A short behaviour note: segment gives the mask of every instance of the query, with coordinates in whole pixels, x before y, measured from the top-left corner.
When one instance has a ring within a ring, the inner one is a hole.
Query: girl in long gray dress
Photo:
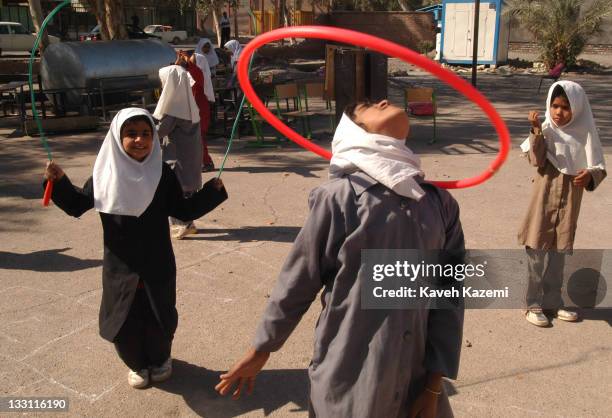
[[[311,415],[319,417],[349,418],[358,417],[450,417],[452,413],[442,382],[442,377],[456,378],[459,364],[463,319],[463,309],[363,309],[361,302],[362,278],[368,275],[362,266],[361,249],[465,250],[457,203],[449,193],[425,182],[419,159],[403,143],[409,131],[408,117],[403,110],[384,101],[376,104],[360,104],[347,109],[335,133],[332,145],[333,155],[330,167],[331,180],[317,188],[309,196],[310,213],[286,260],[248,353],[223,376],[216,388],[223,396],[238,382],[234,396],[239,397],[244,383],[253,390],[255,376],[265,364],[271,352],[279,350],[321,290],[322,311],[316,326],[313,358],[309,367]]]
[[[192,194],[202,187],[201,166],[203,149],[200,137],[200,121],[199,110],[192,93],[193,79],[187,71],[179,65],[172,65],[159,69],[159,75],[163,89],[153,116],[160,121],[158,128],[158,133],[162,143],[162,158],[174,170],[186,196]],[[172,237],[176,239],[181,239],[187,235],[196,233],[197,229],[193,222],[184,222],[174,218],[170,218]]]

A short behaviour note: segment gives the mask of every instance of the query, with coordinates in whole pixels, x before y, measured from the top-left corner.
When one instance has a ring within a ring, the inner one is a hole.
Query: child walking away
[[[347,108],[333,137],[330,181],[315,189],[309,199],[310,213],[286,260],[248,353],[225,374],[215,389],[224,396],[238,383],[233,397],[240,397],[244,383],[252,391],[256,374],[261,370],[271,353],[280,349],[321,290],[322,311],[316,326],[313,358],[309,368],[311,417],[447,417],[453,414],[442,384],[442,376],[455,378],[458,370],[464,312],[461,308],[444,310],[410,309],[361,309],[361,275],[361,249],[380,249],[465,250],[457,203],[448,192],[424,182],[419,159],[403,143],[409,131],[408,117],[403,111],[384,100],[376,104],[361,103]]]
[[[201,174],[202,150],[199,109],[192,94],[193,79],[185,69],[179,65],[173,65],[159,69],[159,75],[162,85],[162,92],[153,116],[160,121],[158,129],[159,136],[162,140],[162,159],[169,164],[176,174],[185,195],[188,196],[200,189],[202,183]],[[197,229],[193,222],[184,222],[171,216],[170,221],[173,239],[183,239],[186,235],[196,233]]]
[[[193,94],[200,109],[200,124],[205,120],[207,125],[200,125],[200,130],[202,137],[202,172],[215,171],[215,165],[208,151],[208,144],[206,138],[209,129],[214,120],[216,111],[215,104],[215,91],[213,87],[212,80],[211,71],[205,56],[196,52],[193,55],[195,63],[202,73],[203,79],[201,85],[205,94],[197,93],[197,82],[193,87]],[[192,62],[190,62],[187,69],[192,76],[196,72]]]
[[[150,381],[157,382],[170,378],[172,370],[171,347],[178,320],[176,306],[176,267],[168,227],[168,215],[187,221],[200,217],[211,211],[228,197],[221,180],[214,179],[206,183],[202,189],[188,198],[184,197],[182,188],[170,167],[162,162],[160,146],[151,115],[144,109],[128,108],[120,111],[113,120],[94,165],[93,175],[81,189],[74,186],[58,165],[52,162],[48,164],[45,177],[55,183],[52,196],[54,203],[70,216],[79,217],[93,207],[99,212],[104,232],[103,289],[99,320],[100,336],[114,344],[119,356],[129,368],[128,383],[134,388],[144,388]]]
[[[214,163],[208,151],[206,135],[210,126],[211,118],[211,109],[214,108],[215,96],[212,82],[211,73],[206,57],[198,53],[193,53],[190,57],[184,56],[187,70],[195,81],[192,91],[200,112],[200,126],[201,140],[203,149],[202,168],[202,172],[209,172],[215,170]]]
[[[545,121],[540,124],[537,111],[531,111],[528,116],[532,126],[530,135],[521,146],[532,166],[537,167],[531,199],[526,216],[518,235],[519,244],[526,246],[528,258],[528,282],[526,296],[527,311],[526,319],[536,326],[549,326],[549,318],[544,314],[549,313],[561,320],[578,321],[578,313],[564,308],[561,296],[565,254],[572,252],[583,190],[594,191],[606,176],[604,157],[588,98],[580,85],[571,81],[560,81],[553,84],[548,93]]]

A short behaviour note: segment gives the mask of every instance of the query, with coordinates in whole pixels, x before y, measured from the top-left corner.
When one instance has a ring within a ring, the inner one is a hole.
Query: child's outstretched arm
[[[252,391],[257,373],[263,368],[271,352],[279,350],[295,328],[316,297],[322,287],[334,279],[338,268],[338,254],[345,237],[345,221],[340,208],[334,201],[334,196],[324,190],[316,189],[310,196],[310,213],[303,228],[298,235],[282,269],[256,333],[252,346],[243,358],[239,361],[225,374],[221,376],[221,381],[215,388],[222,395],[229,393],[237,382],[238,386],[232,395],[236,400],[241,394],[243,385],[247,383],[248,394]]]
[[[238,399],[242,393],[245,382],[247,385],[247,394],[251,394],[254,388],[256,375],[261,371],[270,356],[270,352],[259,352],[254,349],[250,349],[240,362],[238,362],[226,373],[220,376],[221,381],[215,386],[215,390],[223,397],[231,391],[235,383],[239,383],[231,396],[235,399]]]
[[[79,217],[85,212],[94,207],[93,186],[93,179],[90,177],[82,189],[75,187],[71,182],[60,166],[51,161],[47,165],[44,177],[43,190],[46,186],[47,181],[53,181],[54,186],[51,198],[57,206],[70,216]]]
[[[191,221],[197,219],[213,210],[229,197],[221,179],[214,178],[205,183],[202,189],[187,198],[183,197],[183,192],[178,180],[173,172],[171,172],[172,182],[171,198],[169,215],[183,221]]]

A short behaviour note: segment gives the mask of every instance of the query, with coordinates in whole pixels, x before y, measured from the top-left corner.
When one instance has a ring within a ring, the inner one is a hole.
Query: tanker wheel
[[[179,37],[175,37],[172,41],[173,44],[178,44],[180,42],[180,38]]]

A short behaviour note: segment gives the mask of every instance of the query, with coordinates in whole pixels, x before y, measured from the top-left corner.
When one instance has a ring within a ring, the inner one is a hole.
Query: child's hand
[[[185,62],[185,55],[184,51],[180,50],[176,52],[176,58],[175,65],[181,65],[181,63]]]
[[[229,393],[232,389],[234,383],[238,382],[238,386],[232,395],[233,399],[238,399],[242,392],[244,384],[247,383],[247,393],[250,394],[253,392],[256,376],[261,370],[270,356],[270,352],[259,352],[252,348],[241,361],[237,363],[226,373],[220,376],[221,382],[214,387],[216,391],[223,396]]]
[[[581,170],[576,177],[573,178],[572,181],[573,184],[578,187],[587,187],[590,183],[592,181],[592,177],[591,173],[587,170]]]
[[[530,111],[529,114],[528,119],[531,123],[533,128],[537,128],[541,130],[541,124],[539,119],[539,115],[538,111]]]
[[[47,164],[45,173],[44,177],[48,180],[54,182],[55,182],[61,179],[65,174],[64,172],[59,165],[56,164],[52,161],[48,161]]]
[[[218,191],[222,190],[224,187],[224,185],[221,179],[219,178],[215,178],[211,180],[212,186]]]
[[[424,390],[416,399],[410,408],[408,418],[414,418],[418,417],[421,418],[435,418],[437,415],[438,395],[435,394],[426,390]]]

